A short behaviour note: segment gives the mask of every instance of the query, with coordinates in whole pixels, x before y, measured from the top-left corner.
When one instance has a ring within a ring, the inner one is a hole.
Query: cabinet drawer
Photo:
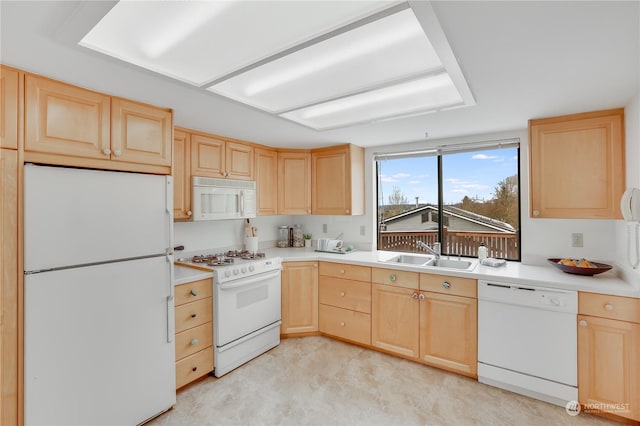
[[[427,274],[420,274],[420,290],[429,291],[439,293],[455,295],[468,297],[477,298],[477,280],[475,279],[441,275]]]
[[[320,262],[319,273],[321,275],[355,280],[369,282],[371,281],[371,268],[363,266],[325,262]]]
[[[176,362],[176,389],[181,387],[201,377],[214,369],[214,359],[213,346],[205,349]]]
[[[368,345],[370,345],[371,339],[371,318],[369,314],[343,309],[321,304],[319,307],[319,328],[320,332]]]
[[[212,321],[212,297],[180,305],[175,308],[175,331],[178,333],[193,327]]]
[[[319,303],[366,313],[371,313],[371,284],[360,281],[349,280],[325,276],[321,276],[319,283]]]
[[[210,322],[205,324],[192,328],[176,334],[175,340],[176,360],[179,360],[187,356],[202,350],[213,345],[212,323]]]
[[[392,269],[372,268],[372,282],[375,283],[400,287],[414,289],[419,289],[419,273]]]
[[[579,292],[578,304],[578,310],[580,314],[640,323],[640,299],[591,293]]]
[[[212,297],[212,290],[213,288],[212,279],[207,279],[195,281],[182,284],[175,287],[175,305],[177,306],[186,303],[191,302],[209,297]]]

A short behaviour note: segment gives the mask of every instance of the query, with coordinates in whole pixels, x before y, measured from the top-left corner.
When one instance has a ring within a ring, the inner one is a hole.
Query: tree
[[[519,228],[518,223],[518,175],[514,175],[506,178],[499,182],[496,187],[491,202],[491,213],[490,217],[511,224],[515,229]]]
[[[404,212],[408,203],[408,199],[398,186],[393,186],[391,194],[389,194],[388,199],[388,203],[385,209],[385,217],[388,218]]]

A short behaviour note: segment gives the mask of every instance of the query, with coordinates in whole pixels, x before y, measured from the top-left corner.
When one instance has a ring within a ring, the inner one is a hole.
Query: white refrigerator
[[[175,365],[172,236],[172,177],[142,174],[57,167],[26,164],[24,170],[24,296],[25,306],[24,329],[24,362],[25,425],[133,425],[141,423],[175,405]]]

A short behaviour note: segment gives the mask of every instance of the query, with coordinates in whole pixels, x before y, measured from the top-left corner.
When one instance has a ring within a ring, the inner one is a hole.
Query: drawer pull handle
[[[418,293],[415,292],[410,296],[414,299],[418,299],[419,297]]]
[[[605,310],[609,311],[613,311],[614,310],[614,306],[610,304],[605,304],[604,306]]]
[[[343,327],[345,327],[345,322],[340,322],[340,326]]]
[[[198,339],[194,339],[196,338],[192,339],[190,343],[191,343],[192,347],[194,345],[197,345],[199,343]]]
[[[191,314],[191,318],[196,318],[197,314],[196,313],[192,313],[194,314]]]
[[[344,292],[340,292],[340,296],[343,297],[345,296],[345,292],[343,291]]]
[[[452,285],[448,282],[446,281],[442,283],[442,285],[445,289],[449,289],[451,286]]]
[[[580,320],[579,323],[580,326],[585,327],[588,325],[587,321],[583,320]]]
[[[111,150],[108,148],[104,148],[103,150],[103,154],[108,156],[109,155],[111,154]]]
[[[192,369],[192,373],[193,372],[197,371],[197,367],[193,367]]]
[[[197,290],[196,289],[192,289],[190,292],[191,295],[193,296],[197,296],[198,294]]]
[[[341,274],[344,274],[345,272],[344,268],[343,270],[342,268],[340,271]]]
[[[391,274],[389,277],[390,281],[394,282],[394,280],[395,282],[397,278],[395,274]]]

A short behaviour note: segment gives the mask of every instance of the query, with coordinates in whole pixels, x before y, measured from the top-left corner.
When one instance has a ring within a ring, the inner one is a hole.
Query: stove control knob
[[[228,277],[232,276],[231,275],[231,271],[230,270],[226,270],[225,272],[225,276]]]
[[[253,272],[255,270],[255,266],[253,265],[249,265],[248,269],[249,269],[250,272]]]
[[[236,267],[234,270],[233,268],[233,273],[234,275],[238,275],[239,273],[239,271]]]
[[[244,273],[248,272],[247,271],[247,268],[244,266],[241,267],[241,272]]]

